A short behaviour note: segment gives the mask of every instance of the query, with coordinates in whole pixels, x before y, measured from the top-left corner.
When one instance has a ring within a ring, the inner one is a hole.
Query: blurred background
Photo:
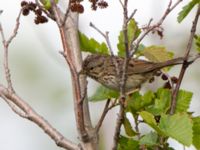
[[[9,50],[9,60],[13,84],[18,94],[24,99],[40,114],[47,119],[50,123],[67,137],[73,141],[77,141],[77,135],[73,110],[73,106],[71,84],[69,69],[62,56],[58,53],[62,48],[59,32],[55,22],[50,21],[46,24],[40,25],[34,25],[34,15],[32,14],[27,17],[21,17],[21,23],[19,32],[11,44]],[[60,150],[50,138],[39,128],[31,122],[21,118],[12,111],[2,99],[0,99],[0,150],[40,150],[44,149],[53,150]],[[85,12],[80,15],[80,23],[79,21],[80,30],[90,37],[94,37],[100,41],[104,41],[103,37],[89,26],[89,22],[92,22],[103,31],[109,31],[110,38],[114,49],[116,49],[116,45],[118,38],[118,34],[122,26],[122,10],[118,1],[114,0],[109,0],[109,8],[96,11],[92,11],[88,2],[84,2]],[[163,24],[164,30],[164,38],[162,39],[155,35],[150,34],[143,42],[146,46],[151,45],[163,45],[168,49],[174,51],[177,57],[183,55],[186,47],[190,32],[191,24],[195,11],[192,11],[188,17],[180,24],[177,23],[176,18],[178,13],[181,9],[188,1],[185,1],[171,13]],[[135,9],[138,9],[135,17],[140,27],[148,23],[149,19],[153,18],[155,22],[159,20],[167,6],[168,1],[152,0],[129,1],[129,14]],[[199,90],[200,80],[199,81],[200,71],[198,66],[200,62],[198,60],[188,69],[182,84],[182,88],[194,92],[193,100],[190,106],[190,111],[194,112],[195,116],[200,115],[200,94]],[[16,18],[19,12],[21,1],[15,0],[0,0],[0,10],[4,10],[0,18],[6,37],[12,33],[15,23]],[[108,113],[100,133],[102,150],[108,150],[111,148],[113,131],[117,114],[117,109],[114,109]],[[91,112],[94,125],[101,114],[105,102],[90,103]],[[0,42],[0,84],[5,84],[5,79],[3,69],[3,46]],[[171,146],[178,150],[184,149],[182,145],[171,139],[169,141]],[[90,80],[88,90],[91,96],[98,84]],[[174,67],[170,72],[171,75],[178,75],[180,67]],[[141,126],[144,134],[150,130],[147,126]],[[65,1],[61,1],[60,5],[64,10]],[[192,146],[186,150],[195,150]],[[158,82],[153,86],[159,86]],[[148,87],[153,85],[146,85]]]

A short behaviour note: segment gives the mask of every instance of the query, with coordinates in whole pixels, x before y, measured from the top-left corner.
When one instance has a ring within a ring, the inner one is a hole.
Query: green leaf
[[[195,46],[198,53],[200,53],[200,36],[199,35],[195,35]]]
[[[155,62],[159,62],[166,61],[173,58],[173,53],[169,51],[167,51],[165,47],[161,46],[148,46],[150,47],[145,47],[145,48],[142,52],[143,56],[144,56],[149,60]]]
[[[120,136],[117,150],[139,150],[139,142],[133,139],[122,136]]]
[[[147,106],[153,103],[154,97],[155,99],[155,94],[151,91],[147,91],[143,96],[143,100],[141,101],[142,105],[143,106]]]
[[[187,114],[178,114],[170,115],[162,114],[161,117],[159,127],[165,135],[165,136],[169,136],[175,139],[181,143],[186,146],[190,146],[192,143],[192,124],[193,126],[192,121]]]
[[[131,19],[128,24],[127,28],[128,40],[128,44],[129,48],[131,43],[132,45],[132,42],[140,35],[141,31],[138,27],[137,24],[137,23],[134,19]],[[118,56],[124,57],[125,55],[125,46],[124,35],[123,31],[120,31],[120,35],[118,37],[118,45],[117,43],[118,51]]]
[[[104,42],[100,43],[95,40],[96,39],[90,38],[90,39],[84,34],[80,32],[79,33],[80,47],[81,51],[93,53],[105,54],[109,54],[108,48],[107,47],[105,43]]]
[[[133,113],[137,112],[138,111],[139,111],[142,106],[141,107],[142,95],[137,91],[133,93],[132,96],[127,98],[127,111],[129,111]]]
[[[154,120],[154,115],[146,111],[141,111],[143,112],[139,112],[139,115],[143,118],[144,122],[145,122],[154,129],[160,134],[162,134],[162,132],[157,125],[155,118]]]
[[[137,134],[133,129],[130,122],[126,116],[125,115],[124,122],[123,123],[126,134],[131,137],[136,135]]]
[[[200,141],[199,143],[200,139],[200,117],[196,117],[194,118],[193,119],[193,144],[197,150],[200,150]]]
[[[114,98],[118,98],[119,96],[119,92],[112,90],[103,86],[100,86],[96,91],[93,96],[89,97],[89,100],[93,102],[95,102],[109,99]]]
[[[187,112],[188,109],[190,104],[193,93],[188,91],[180,90],[179,90],[177,98],[176,108],[175,112],[177,113],[178,112]]]
[[[146,107],[146,111],[147,111],[155,115],[155,116],[160,115],[163,113],[165,113],[169,110],[170,106],[171,98],[171,93],[169,89],[167,89],[161,88],[157,90],[156,95],[155,101],[154,105],[152,105],[147,108]]]
[[[140,138],[142,139],[139,140],[139,144],[142,145],[153,146],[157,144],[158,136],[155,132],[151,132],[147,134]]]
[[[40,0],[40,2],[44,5],[45,9],[49,10],[51,7],[51,0]],[[56,4],[60,1],[58,0],[54,0]]]
[[[180,24],[184,19],[190,12],[193,8],[194,6],[200,2],[200,0],[192,0],[186,5],[185,5],[179,13],[177,19],[177,20]]]
[[[153,92],[151,91],[146,92],[143,96],[137,91],[138,92],[134,92],[131,97],[128,97],[127,100],[127,111],[129,111],[133,113],[133,114],[138,111],[146,109],[145,108],[145,106],[151,105],[153,102],[153,100],[155,96]]]

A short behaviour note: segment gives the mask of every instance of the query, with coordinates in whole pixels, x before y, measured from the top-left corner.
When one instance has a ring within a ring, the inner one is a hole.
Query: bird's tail
[[[179,58],[175,58],[164,62],[161,62],[157,63],[157,69],[160,69],[166,67],[175,65],[182,64],[184,63],[185,59],[184,57],[177,57]],[[187,61],[186,61],[188,65],[192,63],[197,59],[200,57],[200,54],[196,54],[198,55],[190,56],[188,57]]]

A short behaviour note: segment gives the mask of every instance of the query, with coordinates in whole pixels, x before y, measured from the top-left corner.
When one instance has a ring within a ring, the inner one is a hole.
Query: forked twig
[[[11,35],[8,39],[7,41],[4,34],[3,28],[0,22],[0,31],[3,45],[4,49],[4,62],[3,60],[5,75],[9,91],[12,93],[14,92],[14,90],[12,84],[10,72],[8,62],[8,48],[13,39],[16,37],[20,24],[20,19],[23,8],[20,11],[16,20],[16,23],[13,31]]]
[[[101,127],[104,120],[106,116],[109,111],[110,110],[116,106],[120,104],[117,103],[117,99],[113,102],[112,102],[111,106],[110,104],[111,100],[109,98],[106,102],[103,112],[95,128],[97,134],[99,131],[100,127]]]
[[[131,55],[131,57],[136,53],[141,42],[146,36],[147,34],[156,28],[160,27],[166,18],[172,10],[174,10],[178,5],[179,4],[184,0],[177,0],[177,1],[173,6],[172,4],[172,0],[170,0],[168,4],[167,8],[164,13],[163,15],[157,23],[151,26],[149,26],[149,27],[137,40],[134,45],[135,45],[134,47],[134,51],[133,49],[130,55]]]

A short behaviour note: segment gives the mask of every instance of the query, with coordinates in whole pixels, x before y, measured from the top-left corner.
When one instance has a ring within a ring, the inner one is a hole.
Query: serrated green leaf
[[[131,19],[128,25],[128,41],[130,45],[131,41],[133,41],[140,35],[141,31],[138,27],[137,24],[137,22],[133,19]]]
[[[136,135],[137,133],[134,131],[128,118],[127,118],[125,115],[123,124],[126,134],[131,137]]]
[[[142,106],[147,106],[151,104],[152,104],[154,97],[155,99],[155,95],[152,91],[148,91],[143,95]]]
[[[154,120],[154,115],[146,111],[141,111],[143,112],[139,112],[139,115],[143,118],[144,122],[145,122],[154,129],[160,134],[162,134],[162,132],[157,125],[155,118]]]
[[[128,24],[127,28],[128,40],[128,44],[130,48],[130,43],[131,45],[133,41],[140,35],[141,31],[138,27],[137,24],[137,22],[133,19],[131,19]],[[118,37],[118,45],[117,43],[118,51],[118,56],[124,57],[125,55],[125,48],[124,35],[123,31],[120,31],[120,33]]]
[[[127,111],[129,111],[133,113],[137,112],[142,106],[141,107],[142,95],[137,91],[133,93],[132,96],[127,98]]]
[[[51,7],[51,0],[40,0],[40,2],[44,5],[45,9],[49,10]],[[58,0],[54,0],[56,4],[60,1]]]
[[[133,139],[122,136],[120,136],[117,150],[139,150],[139,142]]]
[[[162,114],[161,117],[159,127],[165,135],[171,137],[175,139],[181,143],[186,146],[190,146],[192,143],[192,124],[193,126],[192,121],[187,114],[178,114],[170,115]]]
[[[169,51],[167,51],[165,47],[161,46],[148,46],[150,47],[145,47],[145,48],[142,52],[143,55],[149,60],[155,62],[159,62],[166,61],[173,58],[173,53]]]
[[[100,86],[100,88],[99,86],[93,96],[89,97],[89,100],[93,102],[95,102],[109,99],[114,98],[118,98],[119,96],[119,92],[112,90],[103,86]]]
[[[199,35],[195,35],[195,46],[198,53],[200,53],[200,36]]]
[[[178,112],[187,112],[188,109],[190,104],[193,93],[188,91],[183,90],[179,90],[177,98],[176,108],[175,112],[177,113]]]
[[[185,5],[179,13],[177,19],[177,20],[180,24],[184,19],[190,12],[194,7],[194,6],[200,2],[200,0],[192,0],[186,5]]]
[[[151,91],[146,92],[143,96],[138,92],[140,91],[137,91],[133,93],[132,96],[127,98],[127,111],[129,111],[133,113],[133,114],[137,112],[137,111],[144,110],[145,108],[145,106],[151,105],[153,102],[153,100],[155,96],[153,92]]]
[[[193,144],[197,150],[200,150],[200,141],[199,143],[200,139],[200,117],[196,117],[192,119],[193,121]]]
[[[163,113],[165,113],[169,110],[170,106],[171,98],[171,93],[169,89],[168,89],[161,88],[157,90],[156,95],[155,101],[154,105],[152,105],[146,108],[146,112],[147,111],[155,115],[155,116],[160,115]]]
[[[84,34],[80,32],[79,33],[80,48],[82,52],[83,51],[93,53],[105,54],[109,54],[108,48],[107,47],[105,43],[103,42],[101,43],[97,42],[94,38],[90,38],[90,39]]]
[[[141,138],[139,141],[139,144],[142,145],[153,146],[157,144],[158,136],[155,132],[151,132],[147,134],[146,134],[142,137]]]

